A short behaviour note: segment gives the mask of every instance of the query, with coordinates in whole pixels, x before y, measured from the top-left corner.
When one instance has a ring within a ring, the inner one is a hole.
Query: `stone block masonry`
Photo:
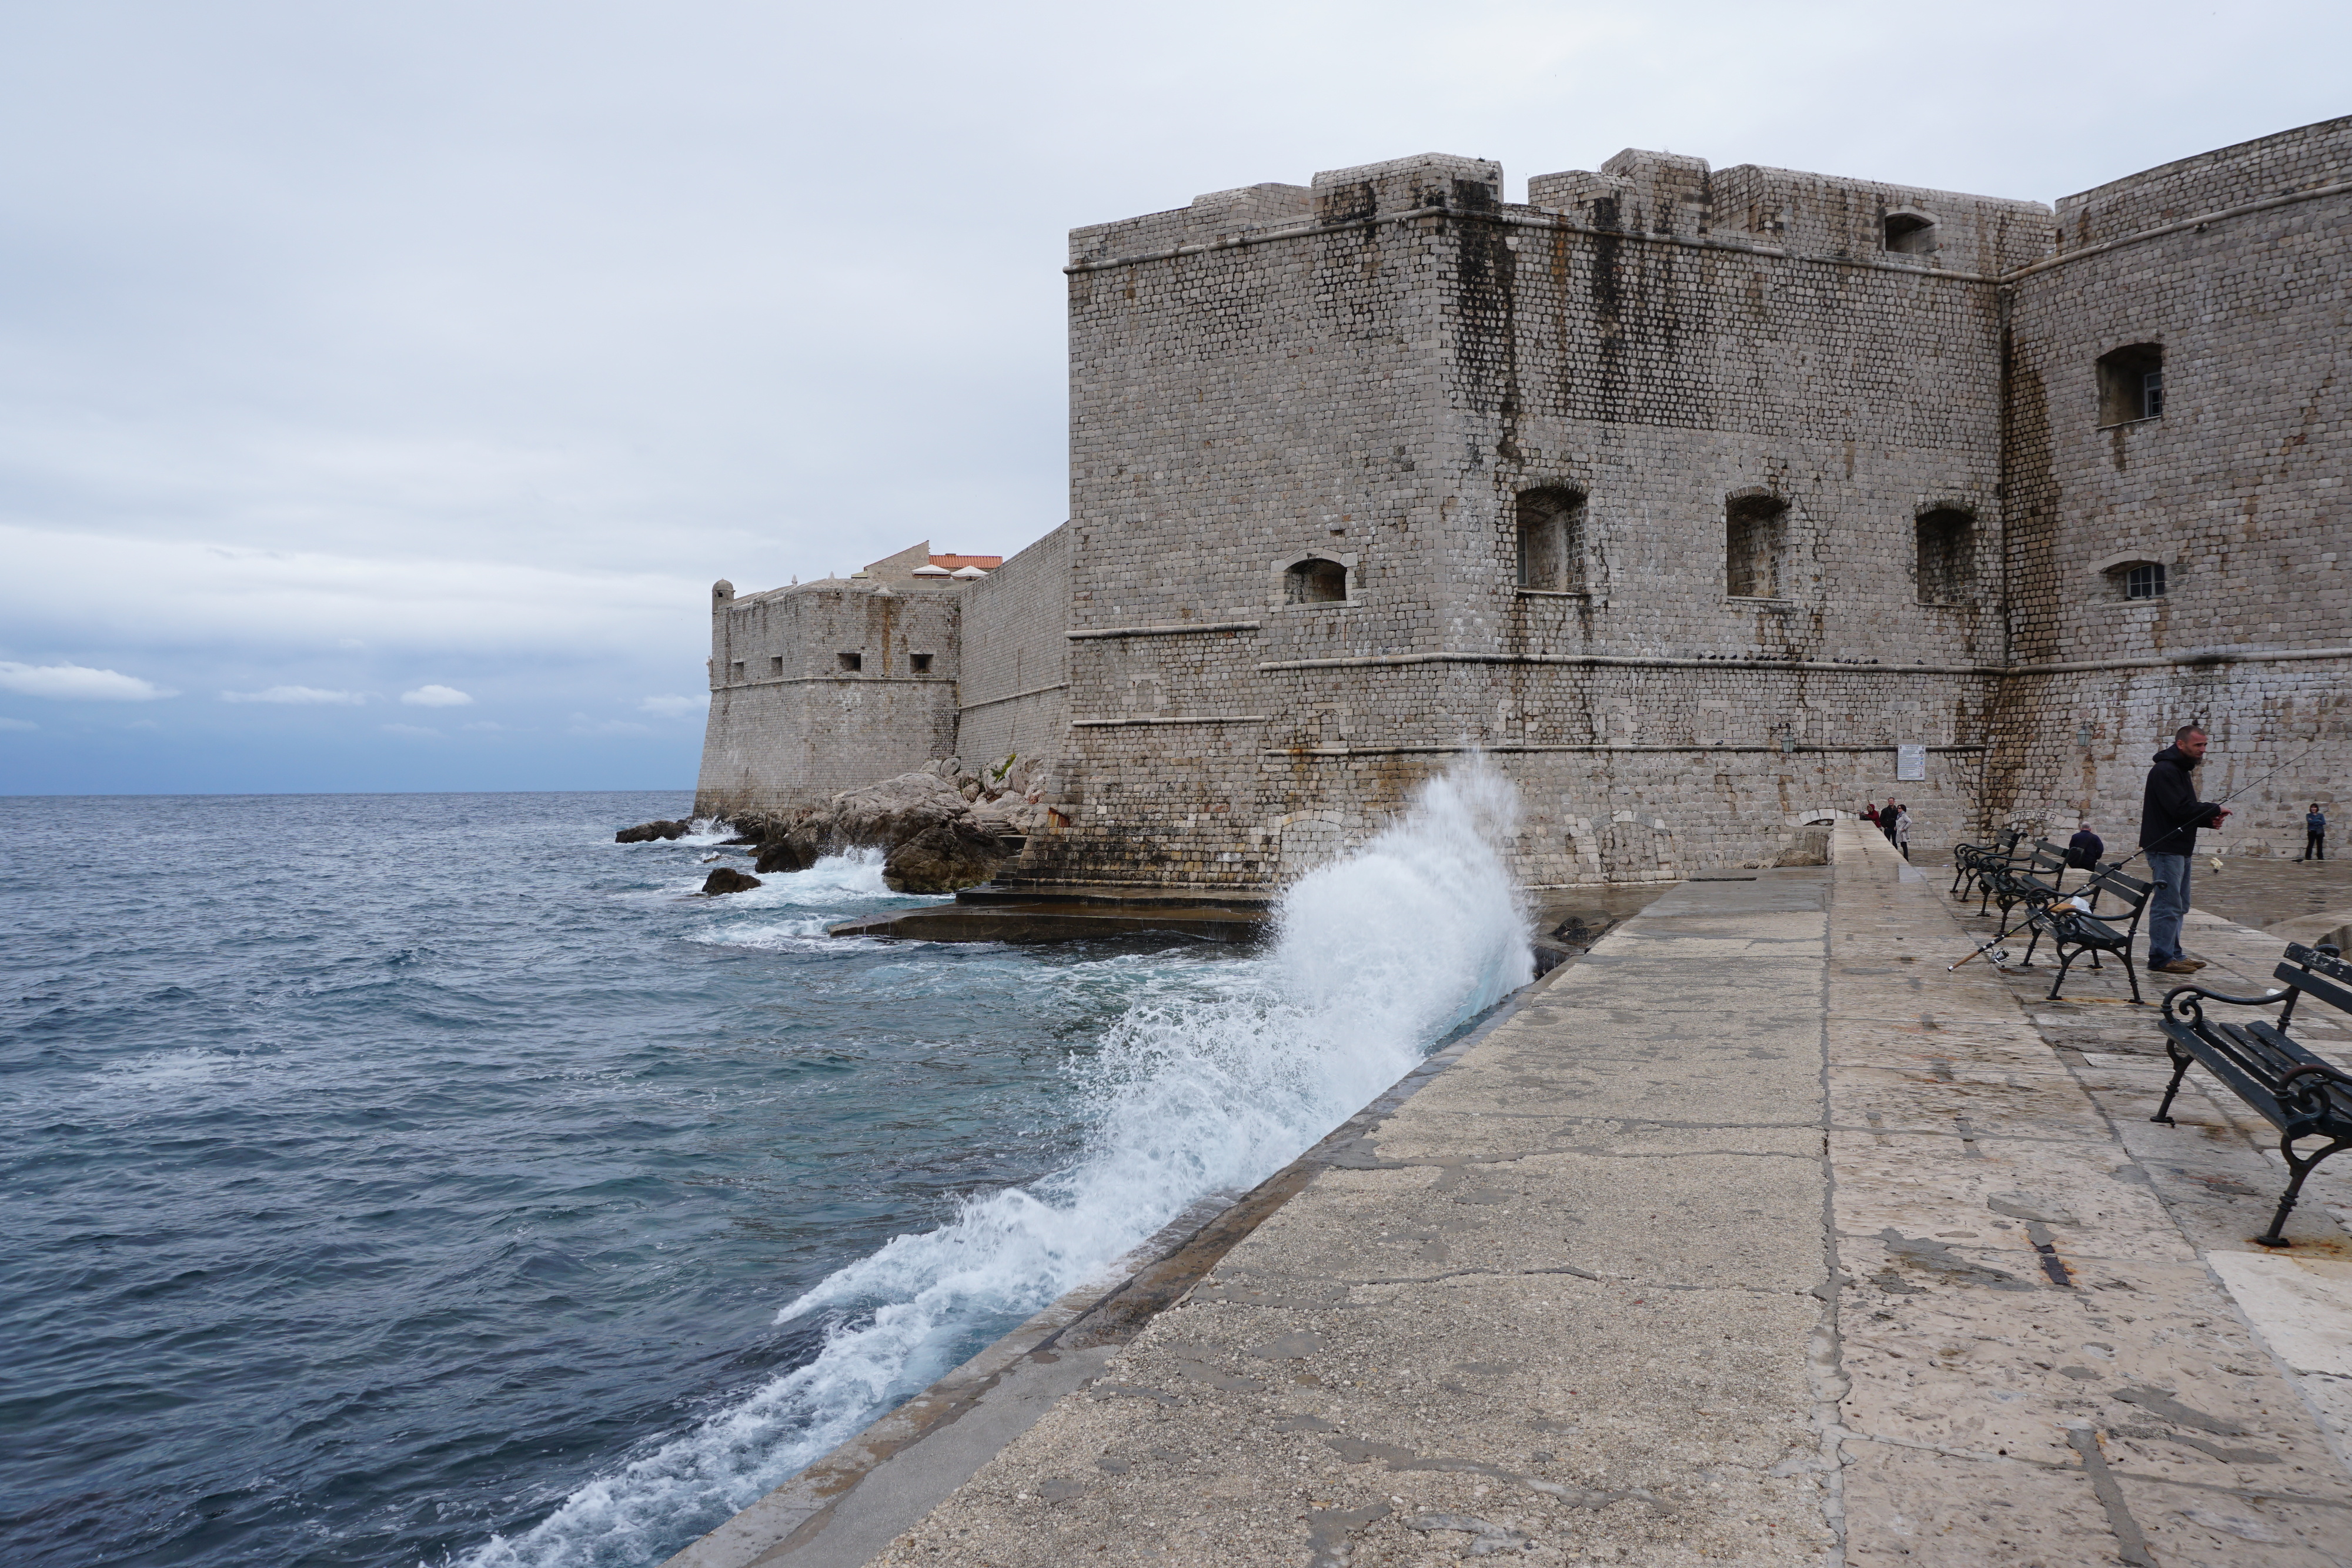
[[[1364,839],[1426,773],[1475,747],[1517,779],[1529,807],[1517,868],[1534,885],[1670,878],[1697,865],[1774,863],[1805,823],[1895,794],[1912,805],[1916,843],[1937,846],[2021,816],[2056,827],[2084,814],[2126,839],[2147,757],[2187,719],[2213,728],[2215,792],[2319,741],[2308,764],[2247,800],[2228,841],[2234,852],[2294,852],[2303,802],[2331,800],[2352,758],[2346,674],[2352,626],[2345,516],[2351,119],[2205,154],[2045,205],[1630,150],[1596,170],[1533,176],[1527,204],[1504,203],[1499,164],[1435,153],[1200,196],[1187,207],[1073,231],[1069,256],[1071,518],[992,576],[950,595],[957,647],[931,670],[953,693],[816,703],[734,691],[740,654],[718,650],[703,803],[806,801],[930,754],[1054,756],[1054,830],[1033,837],[1016,874],[1042,881],[1262,887]],[[1925,779],[1895,779],[1896,746],[1928,747]],[[814,588],[849,601],[883,585],[852,581]]]

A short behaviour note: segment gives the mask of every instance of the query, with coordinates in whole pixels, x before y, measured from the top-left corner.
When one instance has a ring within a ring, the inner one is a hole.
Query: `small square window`
[[[746,679],[746,664],[744,661],[731,661],[730,665],[730,681],[740,684]]]
[[[2101,357],[2096,364],[2099,391],[2099,425],[2105,427],[2160,417],[2164,411],[2162,344],[2142,343],[2119,348]]]
[[[860,673],[862,669],[862,653],[857,652],[843,652],[838,654],[840,671],[846,673]]]
[[[770,657],[769,665],[769,672],[772,676],[781,676],[783,672],[783,659],[782,655],[775,655]]]
[[[909,662],[912,673],[919,674],[930,674],[934,655],[928,653],[910,653]]]
[[[2168,591],[2166,566],[2162,563],[2144,562],[2130,566],[2126,572],[2126,597],[2130,600],[2148,600],[2164,597]]]

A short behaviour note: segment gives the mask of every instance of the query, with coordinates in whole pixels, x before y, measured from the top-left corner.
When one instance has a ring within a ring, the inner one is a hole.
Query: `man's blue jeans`
[[[2151,967],[2162,966],[2181,956],[2180,934],[2182,920],[2189,906],[2191,869],[2190,855],[2150,853],[2147,855],[2149,879],[2161,884],[2152,894],[2148,915],[2147,962]]]

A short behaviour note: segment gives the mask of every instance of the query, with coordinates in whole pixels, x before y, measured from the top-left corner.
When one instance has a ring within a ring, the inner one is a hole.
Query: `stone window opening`
[[[772,655],[769,661],[769,674],[772,676],[781,676],[783,673],[783,657],[780,655]]]
[[[934,654],[928,653],[918,653],[909,654],[909,663],[911,673],[918,674],[926,674],[931,672]]]
[[[2103,428],[2160,417],[2164,411],[2162,344],[2140,343],[2116,349],[2097,361],[2100,405],[2099,424]]]
[[[1937,252],[1937,221],[1930,216],[1914,212],[1899,212],[1886,214],[1883,223],[1883,247],[1888,253],[1908,255],[1928,255]]]
[[[1577,593],[1586,591],[1586,499],[1582,494],[1568,488],[1547,488],[1525,492],[1517,498],[1517,587],[1528,591]]]
[[[1956,507],[1937,507],[1918,515],[1915,521],[1916,597],[1921,603],[1962,604],[1973,601],[1975,585],[1975,519],[1967,512]]]
[[[838,654],[839,669],[844,673],[854,674],[862,673],[862,652],[843,652]]]
[[[730,661],[730,684],[740,684],[746,681],[746,661]]]
[[[2167,566],[2160,562],[2139,561],[2128,564],[2118,570],[2126,600],[2152,600],[2166,597],[2168,589]]]
[[[1295,604],[1345,602],[1349,597],[1348,568],[1340,562],[1323,558],[1310,557],[1291,564],[1285,572],[1285,602]]]
[[[1748,492],[1728,497],[1726,511],[1726,594],[1736,599],[1780,599],[1786,569],[1788,501],[1766,492]]]

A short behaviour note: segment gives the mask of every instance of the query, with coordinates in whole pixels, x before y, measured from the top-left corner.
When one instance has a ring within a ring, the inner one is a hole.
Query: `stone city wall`
[[[1521,782],[1531,813],[1519,871],[1529,883],[1599,881],[1636,859],[1650,868],[1771,860],[1798,817],[1893,786],[1893,743],[1980,747],[1986,665],[1999,662],[1999,303],[1992,287],[1927,259],[1884,263],[1785,254],[1759,236],[1717,239],[1701,162],[1629,153],[1598,174],[1538,178],[1534,192],[1585,191],[1573,213],[1498,204],[1496,165],[1436,156],[1316,176],[1317,230],[1203,239],[1192,209],[1073,236],[1073,752],[1062,834],[1033,846],[1029,872],[1087,880],[1261,881],[1303,862],[1293,841],[1355,841],[1443,758],[1476,745]],[[1581,500],[1573,589],[1518,586],[1518,497],[1548,487]],[[1750,494],[1780,509],[1782,538],[1769,591],[1733,594],[1726,577],[1727,506]],[[1966,592],[1926,604],[1916,574],[1916,517],[1941,507],[1968,518]],[[2045,208],[1936,193],[1938,213],[1984,246],[2049,226]],[[1977,752],[1941,752],[1914,815],[1972,820]],[[1317,556],[1346,570],[1344,601],[1286,603],[1286,569]],[[1600,846],[1633,820],[1658,846]],[[1885,193],[1871,186],[1837,209],[1877,211]]]
[[[1070,538],[1066,526],[1053,531],[1007,560],[986,579],[961,591],[962,643],[958,735],[951,752],[973,763],[1001,763],[1008,756],[1051,758],[1057,755],[1066,736],[1070,562]]]
[[[723,580],[713,591],[712,696],[695,810],[740,821],[821,802],[835,793],[913,769],[931,758],[952,755],[956,733],[960,596],[952,591],[878,593],[845,580],[827,580],[739,598]],[[920,674],[912,667],[919,657],[929,663]]]
[[[1516,868],[1532,884],[1645,879],[1786,856],[1806,821],[1894,795],[1913,806],[1916,845],[1936,847],[2021,815],[2055,824],[2086,810],[2113,840],[2128,839],[2147,757],[2188,716],[2213,727],[2215,795],[2319,739],[2319,755],[2248,798],[2237,849],[2292,848],[2299,807],[2344,776],[2352,593],[2345,580],[2346,194],[2352,120],[2192,158],[2046,206],[1630,150],[1598,169],[1535,176],[1527,204],[1504,204],[1497,164],[1439,153],[1202,195],[1183,208],[1074,231],[1070,244],[1071,521],[943,606],[935,669],[904,676],[897,703],[754,695],[766,643],[803,638],[818,665],[849,630],[719,616],[706,797],[779,800],[863,783],[929,756],[1054,755],[1055,831],[1034,835],[1016,875],[1045,880],[1263,885],[1368,837],[1423,778],[1475,747],[1518,782],[1528,811]],[[2160,354],[2161,410],[2121,419],[2115,363],[2141,377]],[[1929,747],[1926,779],[1895,780],[1896,745]],[[2134,564],[2166,568],[2160,591],[2131,598]]]
[[[2200,786],[2210,800],[2318,744],[2320,750],[2246,800],[2221,841],[2230,852],[2299,851],[2303,808],[2352,773],[2346,692],[2352,643],[2352,531],[2345,514],[2352,413],[2351,191],[2325,189],[2352,178],[2352,120],[2336,120],[2189,159],[2060,203],[2071,246],[2098,242],[2107,248],[2063,255],[2013,280],[2007,465],[2011,520],[2004,575],[2015,664],[2079,667],[2002,681],[1989,813],[2056,820],[2080,810],[2114,829],[2136,825],[2146,761],[2181,722],[2207,723],[2216,743]],[[2100,361],[2135,345],[2160,350],[2161,411],[2116,406]],[[2163,592],[2134,599],[2133,568],[2161,568]],[[2128,225],[2182,225],[2135,238]]]

